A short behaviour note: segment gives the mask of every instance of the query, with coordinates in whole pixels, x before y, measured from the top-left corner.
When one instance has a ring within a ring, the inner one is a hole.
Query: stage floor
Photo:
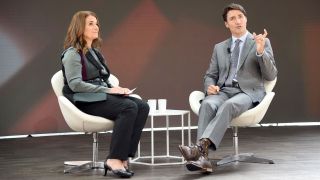
[[[273,127],[243,128],[239,129],[239,152],[254,152],[256,156],[274,160],[276,164],[233,163],[220,166],[212,173],[207,175],[196,172],[191,172],[186,169],[184,165],[152,166],[140,165],[132,164],[132,169],[136,172],[132,179],[206,179],[255,180],[264,179],[268,180],[273,179],[320,179],[320,126],[311,126],[307,127]],[[103,170],[90,170],[82,172],[76,172],[65,174],[63,172],[64,168],[63,161],[68,160],[90,160],[92,156],[92,135],[69,135],[67,136],[41,137],[34,137],[15,139],[0,139],[0,179],[22,179],[26,180],[33,179],[75,179],[79,180],[104,179],[112,179],[116,176],[109,175],[105,177],[103,175]],[[213,159],[219,159],[233,152],[232,145],[232,136],[231,129],[228,130],[217,152],[210,151],[209,156]],[[99,135],[99,159],[103,160],[107,153],[111,135],[110,133]],[[181,131],[170,131],[170,147],[174,155],[180,155],[177,147],[180,143],[181,139]],[[155,139],[156,143],[155,150],[157,154],[165,151],[165,132],[155,132]],[[141,142],[143,155],[148,155],[150,151],[150,132],[143,132]],[[196,130],[192,130],[192,140],[195,140]]]

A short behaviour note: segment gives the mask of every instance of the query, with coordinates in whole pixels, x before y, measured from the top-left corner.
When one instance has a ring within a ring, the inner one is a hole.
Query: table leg
[[[184,115],[181,115],[181,130],[182,128],[181,132],[182,130],[181,134],[182,142],[182,146],[184,146]],[[184,162],[184,158],[182,158],[182,162]]]
[[[167,149],[166,147],[167,151],[167,157],[169,157],[169,116],[166,116],[166,128],[167,126],[166,133],[166,143]]]
[[[151,116],[151,163],[153,166],[154,162],[154,128],[153,130],[154,125],[153,122],[154,124],[153,120],[154,118],[155,117]]]
[[[181,127],[182,131],[181,129],[182,142],[183,147],[184,145],[184,115],[181,115]]]
[[[190,112],[188,112],[188,145],[191,146],[191,121],[190,123],[191,119],[190,116]]]
[[[139,140],[138,149],[138,158],[142,157],[141,156],[141,149],[140,148],[141,144]]]

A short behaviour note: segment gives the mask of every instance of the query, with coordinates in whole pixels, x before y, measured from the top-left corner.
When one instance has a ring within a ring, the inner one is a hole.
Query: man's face
[[[232,35],[236,37],[240,37],[245,34],[247,30],[246,27],[247,23],[247,19],[245,15],[239,10],[230,10],[227,14],[227,21],[225,22],[225,26],[229,29]]]

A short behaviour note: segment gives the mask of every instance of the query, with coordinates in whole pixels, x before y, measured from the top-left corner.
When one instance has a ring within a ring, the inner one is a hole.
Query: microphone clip
[[[231,48],[229,46],[227,49],[228,54],[231,54]]]

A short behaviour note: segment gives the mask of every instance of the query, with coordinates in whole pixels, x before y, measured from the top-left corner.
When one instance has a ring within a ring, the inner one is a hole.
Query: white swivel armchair
[[[259,105],[255,107],[244,112],[240,115],[231,121],[231,125],[233,132],[233,138],[234,154],[226,157],[216,163],[220,165],[232,162],[244,162],[259,163],[263,163],[274,164],[273,160],[255,157],[252,153],[243,153],[239,154],[238,147],[238,127],[246,127],[253,126],[259,123],[263,118],[275,94],[272,90],[276,83],[277,79],[271,81],[265,81],[264,84],[266,92],[266,95]],[[189,97],[189,101],[191,108],[194,113],[198,115],[201,104],[200,100],[204,99],[205,95],[202,91],[193,91]]]
[[[113,121],[100,117],[87,114],[81,111],[65,97],[64,97],[62,93],[62,89],[64,85],[64,80],[63,75],[61,70],[56,73],[52,76],[51,82],[53,89],[58,99],[59,106],[63,116],[66,122],[71,129],[78,132],[91,133],[93,134],[93,154],[92,161],[65,161],[64,164],[68,167],[64,171],[64,173],[68,173],[75,170],[79,170],[88,167],[91,169],[94,168],[104,168],[103,162],[98,162],[98,132],[105,132],[111,130],[113,127]],[[117,78],[113,75],[110,75],[109,81],[113,86],[118,86],[119,82]]]

